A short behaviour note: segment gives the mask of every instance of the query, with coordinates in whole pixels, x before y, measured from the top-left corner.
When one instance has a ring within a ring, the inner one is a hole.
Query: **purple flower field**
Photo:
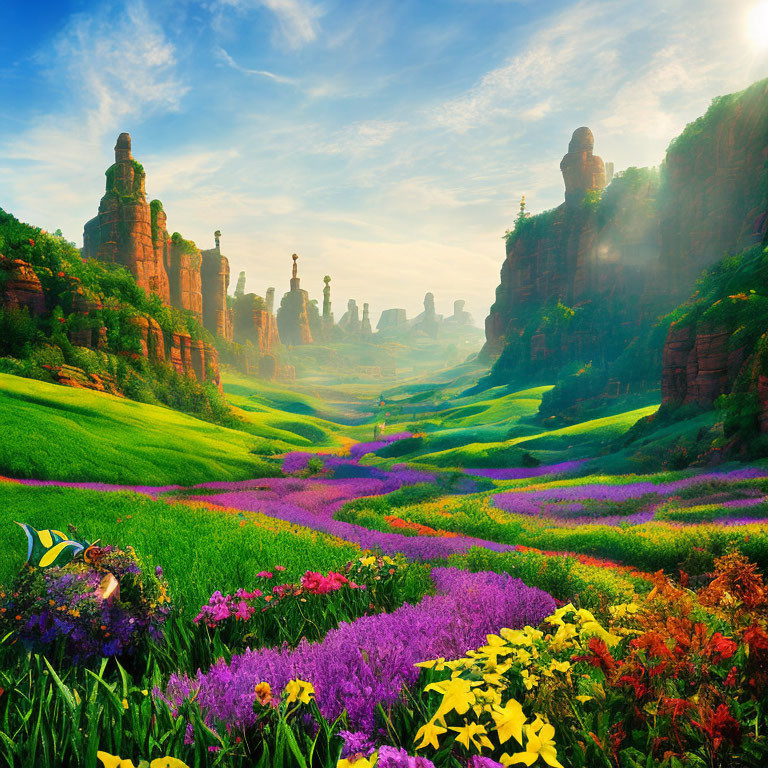
[[[364,617],[330,631],[321,642],[310,644],[304,641],[295,649],[267,649],[251,650],[233,658],[230,664],[220,661],[208,672],[191,679],[185,676],[173,676],[163,696],[175,707],[197,692],[197,700],[212,724],[240,727],[252,724],[256,719],[253,710],[255,684],[267,681],[274,690],[281,690],[290,679],[299,678],[313,684],[320,712],[331,721],[346,709],[353,729],[373,734],[376,704],[391,705],[399,698],[403,685],[413,684],[418,676],[417,662],[439,657],[455,658],[483,643],[488,633],[497,632],[501,627],[520,628],[526,625],[535,626],[555,609],[555,602],[550,595],[507,575],[487,572],[472,573],[454,568],[434,568],[432,574],[437,594],[425,597],[418,605],[405,604],[391,613]]]

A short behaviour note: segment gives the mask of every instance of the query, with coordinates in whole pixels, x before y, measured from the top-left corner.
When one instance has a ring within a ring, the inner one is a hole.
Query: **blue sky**
[[[391,305],[419,312],[425,291],[434,291],[439,312],[449,313],[454,298],[464,298],[479,324],[488,312],[503,258],[502,232],[512,224],[522,193],[534,212],[560,204],[564,192],[558,165],[574,128],[588,124],[596,135],[596,153],[622,167],[659,164],[669,141],[718,94],[737,90],[768,74],[768,16],[766,0],[517,0],[150,0],[4,1],[0,9],[0,207],[81,244],[83,223],[95,214],[118,132],[131,132],[134,156],[146,166],[148,196],[163,199],[170,227],[208,248],[217,227],[234,273],[246,269],[249,289],[261,294],[272,284],[280,295],[288,286],[291,252],[299,252],[301,284],[320,300],[323,274],[332,274],[334,310],[340,317],[348,298],[371,302],[374,317]]]

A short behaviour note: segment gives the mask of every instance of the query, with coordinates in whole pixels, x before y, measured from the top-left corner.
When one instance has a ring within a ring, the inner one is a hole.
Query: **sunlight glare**
[[[768,49],[768,0],[762,0],[750,8],[747,17],[747,32],[754,48],[759,50]]]

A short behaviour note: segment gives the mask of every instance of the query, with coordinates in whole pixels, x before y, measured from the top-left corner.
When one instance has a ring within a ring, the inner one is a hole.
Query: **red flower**
[[[652,658],[671,658],[672,655],[663,638],[658,632],[651,631],[632,641],[632,645],[639,649],[645,649]]]
[[[603,640],[596,637],[591,637],[589,641],[588,646],[590,653],[583,656],[574,656],[572,660],[577,662],[583,660],[606,673],[611,671],[616,668],[616,663]]]
[[[724,681],[724,685],[727,687],[735,687],[736,683],[736,675],[738,671],[735,665],[729,672],[727,676]]]
[[[756,624],[754,624],[746,630],[743,635],[743,641],[753,650],[763,651],[768,650],[768,634]]]
[[[738,647],[737,643],[730,639],[723,636],[720,632],[716,632],[711,638],[705,652],[707,656],[714,656],[716,661],[719,661],[731,658],[736,651]]]
[[[35,240],[30,238],[28,242],[29,242],[30,246],[34,247],[35,245]]]
[[[712,742],[714,752],[718,751],[723,742],[728,742],[734,747],[738,745],[741,737],[740,724],[732,717],[727,704],[720,704],[715,711],[706,710],[702,722],[690,721],[708,736]]]
[[[65,275],[66,274],[62,271],[59,271],[57,274],[57,275],[59,278],[63,278]]]

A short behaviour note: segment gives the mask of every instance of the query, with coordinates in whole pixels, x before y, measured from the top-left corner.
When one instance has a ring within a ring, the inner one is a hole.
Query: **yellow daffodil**
[[[526,720],[526,717],[519,702],[511,698],[504,707],[496,706],[494,708],[492,714],[500,744],[504,744],[513,736],[522,745],[523,726]]]
[[[532,658],[532,654],[528,651],[522,648],[517,648],[515,656],[517,661],[524,666],[528,664]]]
[[[451,729],[457,733],[456,741],[463,745],[469,752],[471,743],[479,753],[484,746],[492,750],[493,746],[487,736],[485,727],[477,723],[465,723],[465,725],[460,727],[451,727]]]
[[[528,670],[522,670],[521,674],[525,688],[530,691],[531,689],[539,684],[539,678],[537,677]]]
[[[526,751],[514,754],[511,758],[511,762],[522,762],[529,767],[540,758],[548,765],[554,768],[564,768],[557,759],[557,754],[554,739],[555,732],[552,726],[543,722],[538,716],[533,723],[525,726],[525,734],[527,739]]]
[[[369,557],[360,558],[360,561],[361,565],[365,566],[369,566],[375,563],[377,557],[373,556],[367,556]]]
[[[562,626],[567,624],[563,617],[568,614],[577,612],[572,603],[569,603],[556,610],[554,614],[545,619],[546,623],[558,626]]]
[[[438,710],[440,716],[455,710],[460,715],[465,714],[471,706],[475,704],[476,700],[475,694],[471,690],[473,686],[480,684],[459,678],[454,678],[448,681],[442,681],[437,683],[433,683],[425,687],[425,691],[434,690],[443,694],[443,699]]]
[[[311,684],[305,681],[295,679],[287,683],[284,690],[288,694],[287,703],[292,703],[298,700],[304,704],[309,704],[311,699],[315,694],[315,690]]]
[[[476,703],[472,708],[476,716],[480,716],[483,711],[490,711],[493,706],[500,704],[501,698],[501,692],[491,687],[487,687],[484,689],[477,689],[474,691],[476,698]]]
[[[438,737],[447,732],[447,728],[437,725],[435,718],[420,728],[416,734],[414,741],[422,739],[421,743],[416,746],[417,750],[425,748],[427,746],[432,746],[435,750],[439,749],[439,744]]]
[[[378,754],[377,752],[373,752],[368,758],[360,754],[354,756],[350,758],[342,759],[338,761],[336,768],[374,768],[376,763]]]
[[[444,658],[440,656],[440,658],[433,660],[426,661],[417,663],[416,662],[414,666],[427,669],[433,669],[436,671],[443,671],[446,667],[446,663]]]
[[[118,756],[114,756],[102,751],[97,751],[97,757],[102,763],[105,768],[135,768],[134,763],[128,759],[122,759]],[[189,768],[186,764],[179,760],[169,756],[161,758],[157,758],[150,763],[150,768]]]

